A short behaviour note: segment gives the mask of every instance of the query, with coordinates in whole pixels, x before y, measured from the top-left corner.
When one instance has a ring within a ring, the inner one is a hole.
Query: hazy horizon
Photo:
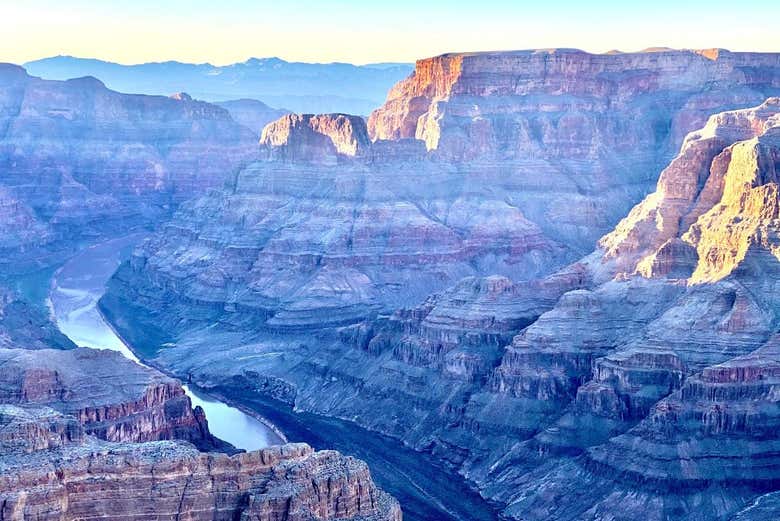
[[[0,0],[0,29],[5,36],[0,43],[0,61],[21,63],[62,55],[128,64],[173,61],[222,65],[242,62],[252,57],[277,57],[291,62],[364,64],[409,61],[450,52],[552,48],[576,48],[597,54],[615,49],[632,53],[652,46],[691,49],[720,47],[735,51],[780,52],[780,38],[772,22],[780,17],[780,3],[767,0],[745,0],[736,11],[733,3],[720,0],[680,2],[659,0],[649,5],[629,5],[613,0],[596,1],[586,5],[570,0],[543,3],[488,0],[479,3],[435,0],[419,5],[410,0],[366,4],[355,0],[336,0],[325,5],[309,0],[288,2],[283,5],[269,1],[229,0],[216,5],[202,0],[157,2],[142,0],[129,4],[112,0],[106,2],[34,0],[23,5],[7,0]]]

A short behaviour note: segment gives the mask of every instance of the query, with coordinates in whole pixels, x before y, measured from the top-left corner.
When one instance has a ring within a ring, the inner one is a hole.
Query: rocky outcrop
[[[3,449],[0,459],[0,517],[10,520],[136,519],[140,517],[166,520],[185,519],[195,520],[270,519],[306,520],[313,519],[358,519],[366,521],[400,521],[401,513],[397,502],[375,487],[365,464],[332,451],[315,452],[305,444],[285,445],[232,456],[216,453],[201,453],[187,443],[166,441],[137,444],[104,442],[87,435],[76,425],[50,409],[2,405],[0,409],[0,443]]]
[[[755,93],[778,88],[777,72],[780,67],[780,58],[777,54],[733,53],[723,50],[709,56],[700,51],[674,50],[620,54],[591,54],[573,49],[543,49],[511,52],[454,53],[417,61],[415,73],[391,89],[385,106],[373,112],[369,120],[369,129],[373,139],[417,138],[425,141],[429,149],[446,156],[464,157],[486,155],[506,158],[529,154],[563,158],[623,150],[634,153],[651,143],[655,146],[671,135],[678,141],[692,128],[699,128],[718,105],[751,101],[750,89]],[[672,98],[660,103],[651,98],[663,91],[673,92]],[[714,85],[714,89],[702,94],[702,84]],[[648,102],[662,113],[646,110]],[[626,112],[635,112],[637,119],[626,118]]]
[[[631,207],[622,203],[640,198],[654,185],[659,168],[667,163],[687,133],[702,126],[711,113],[754,105],[779,92],[780,57],[776,54],[676,51],[594,55],[569,48],[524,51],[449,54],[417,61],[415,73],[392,88],[384,105],[372,113],[367,125],[374,140],[413,138],[424,141],[432,155],[443,160],[500,164],[519,186],[511,200],[531,219],[554,238],[589,251],[597,238],[610,230]],[[488,167],[474,165],[472,172]]]
[[[0,518],[11,520],[148,519],[252,519],[401,521],[399,503],[374,485],[367,464],[332,451],[316,452],[305,444],[290,444],[228,456],[236,450],[210,434],[202,408],[192,406],[179,381],[132,362],[117,352],[79,348],[59,350],[32,348],[11,344],[0,353]],[[14,307],[3,313],[24,313]]]
[[[680,153],[661,174],[656,191],[635,207],[613,232],[605,236],[600,243],[607,260],[616,259],[618,272],[627,273],[637,270],[647,276],[662,275],[678,270],[685,279],[696,270],[695,279],[719,279],[729,274],[738,258],[745,256],[750,236],[760,232],[750,227],[772,218],[778,195],[772,191],[776,178],[778,118],[779,98],[771,98],[758,107],[713,115],[701,130],[693,132],[686,138]],[[745,221],[726,237],[724,233],[727,223],[738,217]],[[673,260],[682,264],[677,267],[669,265]]]
[[[183,96],[177,98],[121,94],[108,89],[97,79],[88,77],[62,81],[47,81],[27,75],[23,68],[8,64],[0,64],[0,162],[3,166],[0,214],[6,216],[5,226],[17,225],[15,232],[3,233],[3,252],[18,252],[7,268],[26,269],[49,262],[46,257],[53,250],[67,248],[66,242],[145,225],[169,213],[177,203],[209,187],[221,186],[236,167],[254,155],[256,138],[251,131],[233,121],[225,109]]]
[[[236,320],[250,320],[271,331],[292,331],[358,322],[378,312],[388,312],[417,302],[465,276],[492,272],[522,280],[531,278],[575,256],[570,250],[551,240],[517,208],[506,200],[508,192],[500,187],[490,187],[456,169],[424,162],[414,169],[406,157],[376,161],[360,154],[366,128],[360,118],[288,116],[265,128],[264,138],[274,157],[251,164],[237,175],[233,188],[186,203],[164,230],[142,246],[114,281],[131,285],[121,291],[139,291],[137,303],[157,307],[157,295],[141,288],[145,283],[170,293],[169,300],[176,307],[183,297],[204,308],[206,315],[233,314]],[[319,150],[316,161],[302,160]]]
[[[507,512],[518,519],[543,514],[562,519],[595,519],[621,508],[630,520],[643,516],[651,503],[662,518],[672,516],[685,519],[725,519],[753,501],[759,505],[756,492],[777,487],[775,418],[777,412],[775,374],[778,320],[776,235],[777,219],[776,137],[778,106],[774,98],[757,107],[713,116],[704,129],[689,135],[681,153],[661,175],[658,190],[636,207],[614,232],[603,239],[602,260],[589,265],[602,277],[605,269],[619,277],[588,292],[569,292],[516,339],[498,370],[503,387],[528,395],[543,385],[545,404],[551,393],[564,396],[565,412],[532,438],[515,446],[493,470],[486,491],[510,505]],[[576,360],[586,357],[584,363],[554,364],[557,374],[554,387],[547,384],[550,362],[539,361],[539,351]],[[585,489],[591,492],[568,507],[555,506],[553,499]],[[601,315],[626,312],[631,321],[622,324],[613,317],[601,324]],[[569,301],[581,302],[581,313],[572,313]],[[503,366],[515,367],[508,386]],[[704,498],[710,505],[703,511],[696,507]],[[518,342],[526,358],[518,359]],[[549,320],[561,316],[562,324]]]
[[[71,349],[77,347],[74,343],[57,329],[56,325],[52,323],[46,311],[24,299],[15,291],[0,285],[0,348],[49,349]]]
[[[369,145],[369,140],[365,122],[361,117],[342,114],[310,115],[288,114],[275,121],[268,124],[262,131],[260,143],[269,146],[273,155],[289,161],[314,162],[334,162],[340,156],[357,156],[365,154]]]
[[[78,420],[86,433],[108,441],[121,442],[138,442],[173,439],[188,440],[203,449],[221,449],[225,444],[211,435],[202,409],[193,409],[180,383],[161,374],[133,363],[117,352],[79,348],[72,350],[48,350],[0,349],[0,362],[4,366],[0,378],[0,403],[24,406],[28,405],[47,406]]]

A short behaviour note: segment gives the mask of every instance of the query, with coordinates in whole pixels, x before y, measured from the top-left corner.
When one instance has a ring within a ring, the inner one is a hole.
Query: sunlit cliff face
[[[615,230],[600,240],[606,259],[615,259],[623,272],[637,271],[645,276],[665,275],[687,265],[690,283],[712,282],[725,278],[756,256],[769,256],[780,260],[780,239],[778,235],[778,173],[780,165],[780,98],[771,98],[760,106],[752,109],[728,112],[711,117],[704,128],[689,135],[680,153],[660,177],[657,190],[634,208]]]

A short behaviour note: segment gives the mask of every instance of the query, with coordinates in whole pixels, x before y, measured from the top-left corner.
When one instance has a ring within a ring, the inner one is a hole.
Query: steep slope
[[[80,348],[72,350],[29,350],[16,348],[12,349],[0,349],[0,359],[3,369],[0,379],[0,404],[46,406],[77,419],[87,433],[108,441],[123,442],[137,442],[176,439],[188,440],[203,450],[230,448],[210,435],[202,408],[193,409],[179,382],[129,361],[117,352]]]
[[[156,361],[205,385],[270,394],[303,408],[351,419],[438,455],[480,487],[484,495],[506,505],[505,516],[520,519],[600,519],[621,512],[625,519],[727,519],[776,486],[777,392],[772,365],[779,323],[778,280],[778,99],[771,98],[755,108],[716,114],[701,130],[691,133],[658,181],[657,190],[638,205],[593,254],[541,280],[531,280],[539,268],[503,277],[471,278],[445,289],[450,277],[429,283],[431,253],[444,250],[440,228],[426,236],[424,271],[406,274],[387,260],[374,272],[357,239],[387,237],[384,233],[355,234],[349,248],[326,249],[310,237],[323,237],[316,219],[281,220],[278,214],[257,214],[282,193],[286,204],[272,203],[289,212],[305,186],[320,198],[308,207],[323,211],[323,195],[337,192],[323,182],[323,164],[339,165],[338,193],[345,194],[351,168],[361,165],[366,188],[388,164],[403,173],[412,163],[418,172],[451,164],[433,149],[423,161],[408,155],[409,141],[375,142],[366,160],[339,154],[335,136],[314,155],[311,140],[300,141],[315,162],[271,157],[238,175],[234,191],[216,194],[192,204],[118,272],[104,305],[111,312],[119,301],[132,306],[134,317],[116,317],[119,327],[151,326],[165,330],[177,347],[156,352]],[[421,261],[422,247],[411,256],[382,253],[407,267]],[[508,240],[504,232],[477,238],[474,248]],[[549,272],[559,265],[540,244],[534,243]],[[496,263],[479,263],[468,275],[495,273]],[[331,226],[352,213],[345,209],[321,218]],[[430,173],[413,181],[418,192],[430,191]],[[375,284],[379,280],[411,285],[400,292]],[[493,232],[508,219],[499,217],[479,229]],[[153,351],[163,337],[137,338]],[[464,213],[481,219],[491,213],[479,206]],[[315,173],[316,184],[303,185],[303,171]],[[404,152],[403,169],[386,159]],[[433,290],[439,292],[416,307],[409,306]],[[527,234],[516,238],[518,247],[530,244]],[[392,186],[391,176],[380,178],[383,189]],[[313,230],[301,240],[302,221]],[[247,221],[250,201],[257,220]],[[657,60],[665,64],[672,59],[663,52]],[[685,60],[718,61],[696,55]],[[394,303],[405,309],[389,313]],[[494,194],[502,184],[488,185]],[[274,245],[276,233],[286,239]]]
[[[109,90],[98,80],[86,77],[67,81],[46,81],[30,76],[20,67],[2,63],[0,70],[0,162],[3,171],[0,208],[6,226],[15,231],[3,234],[2,248],[8,268],[17,270],[48,261],[47,257],[53,250],[67,248],[67,242],[147,224],[169,213],[176,204],[208,187],[220,186],[236,167],[249,159],[255,152],[255,138],[252,132],[233,121],[224,109],[180,95],[171,98],[120,94]],[[12,250],[23,254],[10,257]]]
[[[375,486],[365,463],[332,451],[315,452],[305,444],[288,444],[230,456],[236,450],[210,435],[202,408],[192,406],[179,381],[127,360],[117,352],[87,349],[26,349],[24,344],[12,344],[0,351],[0,518],[11,520],[76,520],[88,518],[132,519],[254,519],[400,521],[401,511],[398,502]],[[24,312],[16,308],[4,311],[5,315]]]
[[[200,453],[189,444],[169,441],[136,444],[103,442],[86,435],[73,422],[49,409],[0,405],[0,443],[3,450],[0,459],[0,517],[10,520],[76,520],[89,518],[177,520],[287,519],[292,521],[323,520],[399,521],[402,517],[397,502],[373,486],[366,464],[331,451],[315,452],[305,444],[287,445],[232,456],[216,453]]]
[[[596,519],[620,508],[628,520],[646,516],[652,504],[653,519],[724,519],[739,510],[760,491],[775,490],[780,469],[774,461],[779,440],[777,436],[777,333],[780,323],[778,292],[778,169],[780,100],[774,97],[759,107],[714,115],[702,130],[689,135],[680,153],[660,177],[657,190],[635,208],[613,233],[602,239],[601,259],[590,264],[598,277],[617,272],[617,279],[592,288],[564,294],[554,307],[514,340],[497,372],[504,388],[547,403],[550,397],[532,391],[549,382],[551,352],[564,361],[553,373],[563,414],[547,413],[546,428],[529,440],[516,445],[491,472],[485,492],[511,505],[507,512],[519,519],[542,514],[562,519]],[[562,495],[576,494],[577,500],[563,506],[554,503]],[[576,314],[568,303],[577,301]],[[589,490],[587,497],[575,491]]]
[[[18,293],[8,288],[0,286],[0,348],[6,348],[22,346],[26,349],[71,349],[77,347],[72,341],[60,332],[44,310],[21,297]]]
[[[710,114],[723,110],[754,105],[779,92],[780,55],[768,54],[668,50],[660,52],[596,55],[570,49],[450,54],[418,61],[415,73],[392,88],[384,105],[372,113],[367,125],[373,140],[414,138],[424,141],[428,150],[441,159],[476,162],[470,169],[499,168],[516,180],[518,190],[512,194],[512,202],[549,235],[589,251],[597,238],[609,230],[654,183],[658,171],[676,151],[685,134],[701,126]]]
[[[186,91],[198,98],[213,102],[232,99],[249,98],[257,99],[276,107],[285,107],[293,111],[307,113],[344,112],[366,115],[380,104],[393,84],[407,76],[414,67],[410,64],[383,64],[356,66],[344,63],[323,64],[290,62],[277,58],[252,58],[244,62],[221,66],[175,62],[149,63],[129,65],[65,56],[58,56],[26,63],[25,67],[33,74],[47,79],[64,80],[76,77],[93,76],[101,79],[112,89],[122,92],[154,95]]]
[[[385,144],[386,155],[374,154],[363,119],[344,115],[288,115],[266,127],[262,137],[269,159],[250,165],[236,176],[233,189],[214,193],[185,204],[162,233],[149,240],[115,280],[129,282],[138,292],[136,304],[159,305],[158,295],[177,307],[184,296],[208,314],[235,314],[235,320],[248,320],[269,331],[301,331],[348,323],[416,301],[466,275],[495,271],[523,279],[546,271],[541,258],[560,264],[574,254],[548,238],[516,208],[505,201],[506,191],[470,179],[453,167],[437,165],[422,158],[414,162],[406,156],[413,143]],[[142,284],[158,287],[171,295],[149,294]]]

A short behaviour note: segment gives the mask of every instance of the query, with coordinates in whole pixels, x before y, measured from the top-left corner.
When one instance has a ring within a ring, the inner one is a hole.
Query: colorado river
[[[144,365],[105,321],[97,308],[97,303],[104,292],[105,284],[134,245],[142,239],[142,235],[134,235],[102,243],[84,250],[73,257],[54,274],[50,287],[49,302],[59,329],[79,346],[119,351],[126,357],[140,364]],[[270,427],[254,417],[209,396],[194,391],[184,386],[194,406],[199,405],[204,409],[211,433],[241,449],[254,450],[283,442],[280,436]]]

